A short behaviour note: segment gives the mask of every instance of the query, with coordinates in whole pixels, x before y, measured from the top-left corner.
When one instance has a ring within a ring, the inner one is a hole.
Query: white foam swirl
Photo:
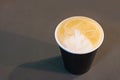
[[[92,48],[93,50],[93,46],[91,42],[82,34],[81,34],[79,30],[74,30],[73,33],[74,31],[74,35],[67,37],[66,36],[66,40],[65,38],[63,42],[64,47],[65,47],[70,50],[76,53],[82,53],[86,51],[87,52],[89,52]]]

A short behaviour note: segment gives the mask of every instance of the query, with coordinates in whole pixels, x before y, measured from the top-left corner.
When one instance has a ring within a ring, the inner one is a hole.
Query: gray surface
[[[120,48],[120,36],[119,38],[120,32],[120,1],[118,0],[1,0],[0,3],[0,80],[120,80]],[[62,20],[66,18],[71,16],[75,16],[76,15],[82,15],[90,17],[96,20],[102,25],[105,32],[105,40],[103,44],[99,50],[96,56],[93,64],[90,70],[85,74],[80,76],[76,76],[69,73],[64,69],[59,50],[54,39],[54,30],[57,24]]]

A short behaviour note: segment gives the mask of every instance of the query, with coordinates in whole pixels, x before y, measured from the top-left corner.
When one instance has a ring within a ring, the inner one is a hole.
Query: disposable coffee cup
[[[55,39],[58,45],[59,46],[63,61],[65,67],[67,71],[73,74],[80,75],[86,73],[90,68],[95,56],[98,49],[102,44],[104,39],[104,33],[102,28],[99,23],[92,19],[84,16],[72,16],[74,17],[70,17],[66,19],[65,19],[58,24],[55,30]]]

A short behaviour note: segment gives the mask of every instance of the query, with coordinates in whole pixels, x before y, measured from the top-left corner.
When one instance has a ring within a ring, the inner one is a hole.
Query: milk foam
[[[85,51],[88,52],[94,48],[92,44],[89,40],[90,39],[88,39],[78,30],[73,30],[74,34],[74,35],[66,37],[63,41],[63,46],[72,51],[76,53],[84,53]]]

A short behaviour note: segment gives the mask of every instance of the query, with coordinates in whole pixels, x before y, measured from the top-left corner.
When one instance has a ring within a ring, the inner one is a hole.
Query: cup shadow
[[[58,56],[54,57],[46,59],[40,61],[28,63],[23,64],[18,67],[25,68],[34,69],[38,70],[49,71],[63,73],[67,73],[68,75],[68,73],[65,69],[63,65],[62,59],[61,56]]]
[[[62,61],[61,56],[58,56],[50,58],[35,62],[27,63],[21,65],[17,67],[16,68],[12,73],[10,77],[9,76],[9,80],[63,80],[61,79],[66,80],[73,80],[73,79],[75,76],[67,72],[64,68]]]

